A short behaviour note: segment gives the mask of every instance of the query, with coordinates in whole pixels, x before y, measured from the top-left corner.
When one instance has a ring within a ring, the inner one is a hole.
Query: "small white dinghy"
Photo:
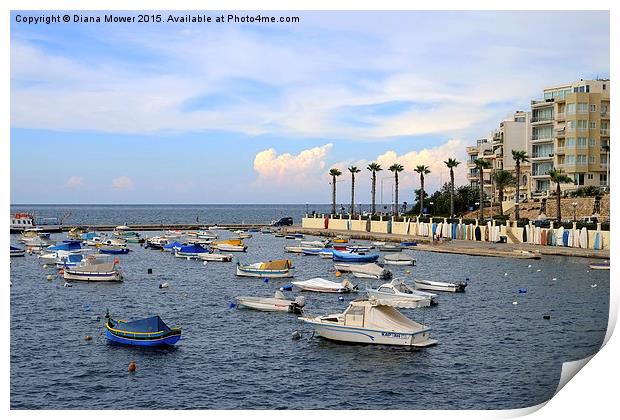
[[[306,247],[300,246],[285,246],[284,248],[285,252],[301,254]]]
[[[430,338],[431,329],[406,317],[396,309],[394,305],[367,299],[358,299],[351,302],[346,310],[342,313],[316,317],[300,317],[299,319],[313,326],[318,335],[330,340],[353,343],[396,345],[415,347],[427,347],[437,344],[436,340]]]
[[[391,277],[391,272],[374,263],[360,264],[339,263],[335,263],[334,267],[337,271],[344,272],[348,272],[352,273],[355,277],[360,278],[382,279],[386,279]]]
[[[390,265],[415,265],[416,260],[408,254],[402,253],[394,253],[392,254],[385,255],[384,259],[384,263]]]
[[[232,255],[228,254],[214,253],[203,253],[199,255],[199,257],[202,261],[223,262],[231,262],[232,260]]]
[[[357,291],[357,286],[354,286],[350,281],[345,279],[340,283],[334,282],[321,278],[313,278],[305,281],[293,281],[292,284],[301,290],[308,291],[330,293],[347,293]]]
[[[449,283],[415,279],[414,281],[416,289],[453,292],[464,292],[467,285],[467,282]]]
[[[282,292],[277,290],[273,298],[268,298],[244,296],[236,297],[236,303],[238,308],[247,308],[256,310],[272,312],[276,311],[294,313],[298,314],[302,313],[302,309],[305,305],[305,296],[299,296],[293,300],[287,300]]]

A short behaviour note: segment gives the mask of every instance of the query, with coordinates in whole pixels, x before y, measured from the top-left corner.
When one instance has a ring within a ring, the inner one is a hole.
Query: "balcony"
[[[555,149],[555,153],[559,155],[561,154],[565,154],[565,148],[563,147],[558,147]]]
[[[531,107],[534,108],[542,108],[544,107],[553,106],[554,103],[554,99],[547,99],[543,100],[532,100],[531,103]]]
[[[608,111],[604,111],[600,113],[600,117],[603,119],[609,119],[610,117],[609,113]]]
[[[469,146],[465,148],[467,149],[466,150],[467,154],[478,154],[478,147],[474,146]]]
[[[565,120],[565,113],[557,113],[556,116],[556,120]]]
[[[536,154],[531,156],[531,160],[536,162],[543,161],[553,160],[554,154],[552,153],[548,154]]]
[[[552,137],[544,138],[539,138],[536,136],[532,136],[532,143],[541,143],[552,142],[553,140],[553,138]]]
[[[565,137],[566,129],[564,128],[560,128],[562,129],[556,129],[555,132],[557,138],[563,138]]]
[[[571,173],[576,172],[588,172],[588,164],[586,163],[566,163],[558,165],[557,164],[557,168]]]
[[[532,173],[531,178],[541,179],[542,178],[549,178],[549,175],[545,172],[547,171],[542,171],[540,172]]]
[[[600,135],[603,136],[609,136],[609,129],[600,129]]]
[[[553,116],[542,116],[538,117],[532,117],[531,120],[532,125],[538,125],[549,124],[553,122]]]

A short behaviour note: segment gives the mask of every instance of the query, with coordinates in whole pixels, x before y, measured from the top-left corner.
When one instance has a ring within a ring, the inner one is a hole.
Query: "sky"
[[[465,148],[497,127],[501,120],[517,110],[528,110],[532,99],[541,99],[543,87],[589,78],[609,77],[609,13],[588,11],[452,12],[448,11],[298,12],[269,12],[262,15],[300,16],[300,23],[214,23],[192,24],[85,23],[25,24],[16,19],[53,13],[12,11],[11,16],[11,143],[11,203],[180,203],[327,203],[331,201],[330,168],[337,167],[343,172],[337,184],[339,203],[350,203],[351,177],[346,168],[354,164],[363,171],[356,175],[356,202],[370,203],[370,174],[365,168],[369,162],[378,161],[385,170],[379,173],[378,198],[382,188],[385,203],[391,199],[393,181],[387,167],[398,162],[406,168],[400,175],[400,200],[410,201],[420,181],[413,168],[422,163],[432,170],[425,183],[430,193],[450,178],[443,162],[449,158],[466,159]],[[466,184],[465,163],[456,170],[456,185]],[[70,15],[97,16],[94,12],[66,12]],[[181,17],[188,12],[160,12]]]

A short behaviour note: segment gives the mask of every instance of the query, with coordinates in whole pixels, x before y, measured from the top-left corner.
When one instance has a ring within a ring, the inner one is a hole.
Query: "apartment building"
[[[492,132],[487,137],[476,140],[476,146],[471,146],[466,148],[468,158],[467,163],[467,178],[472,187],[479,188],[479,175],[474,163],[475,159],[482,158],[490,162],[492,168],[484,170],[483,178],[485,194],[496,199],[498,194],[491,181],[493,173],[498,170],[506,170],[511,172],[516,179],[516,165],[512,157],[512,150],[529,150],[531,129],[530,112],[516,111],[514,114],[500,122],[499,128]],[[530,195],[530,164],[526,162],[521,165],[520,188],[520,196],[524,198]],[[515,200],[516,188],[509,188],[504,191],[504,200]]]
[[[544,195],[555,188],[551,183],[547,172],[553,168],[562,169],[574,180],[574,184],[560,186],[563,190],[574,189],[580,186],[608,187],[609,173],[610,93],[610,80],[582,80],[572,83],[543,89],[543,99],[531,101],[531,148],[529,152],[531,163],[531,190],[533,195]]]

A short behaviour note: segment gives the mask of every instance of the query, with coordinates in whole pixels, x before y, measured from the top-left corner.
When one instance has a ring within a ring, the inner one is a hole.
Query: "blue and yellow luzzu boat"
[[[155,316],[143,319],[128,322],[120,320],[115,320],[111,318],[108,312],[106,312],[105,321],[105,330],[106,338],[111,342],[128,345],[151,347],[172,346],[181,339],[181,328],[169,328],[159,316]]]

